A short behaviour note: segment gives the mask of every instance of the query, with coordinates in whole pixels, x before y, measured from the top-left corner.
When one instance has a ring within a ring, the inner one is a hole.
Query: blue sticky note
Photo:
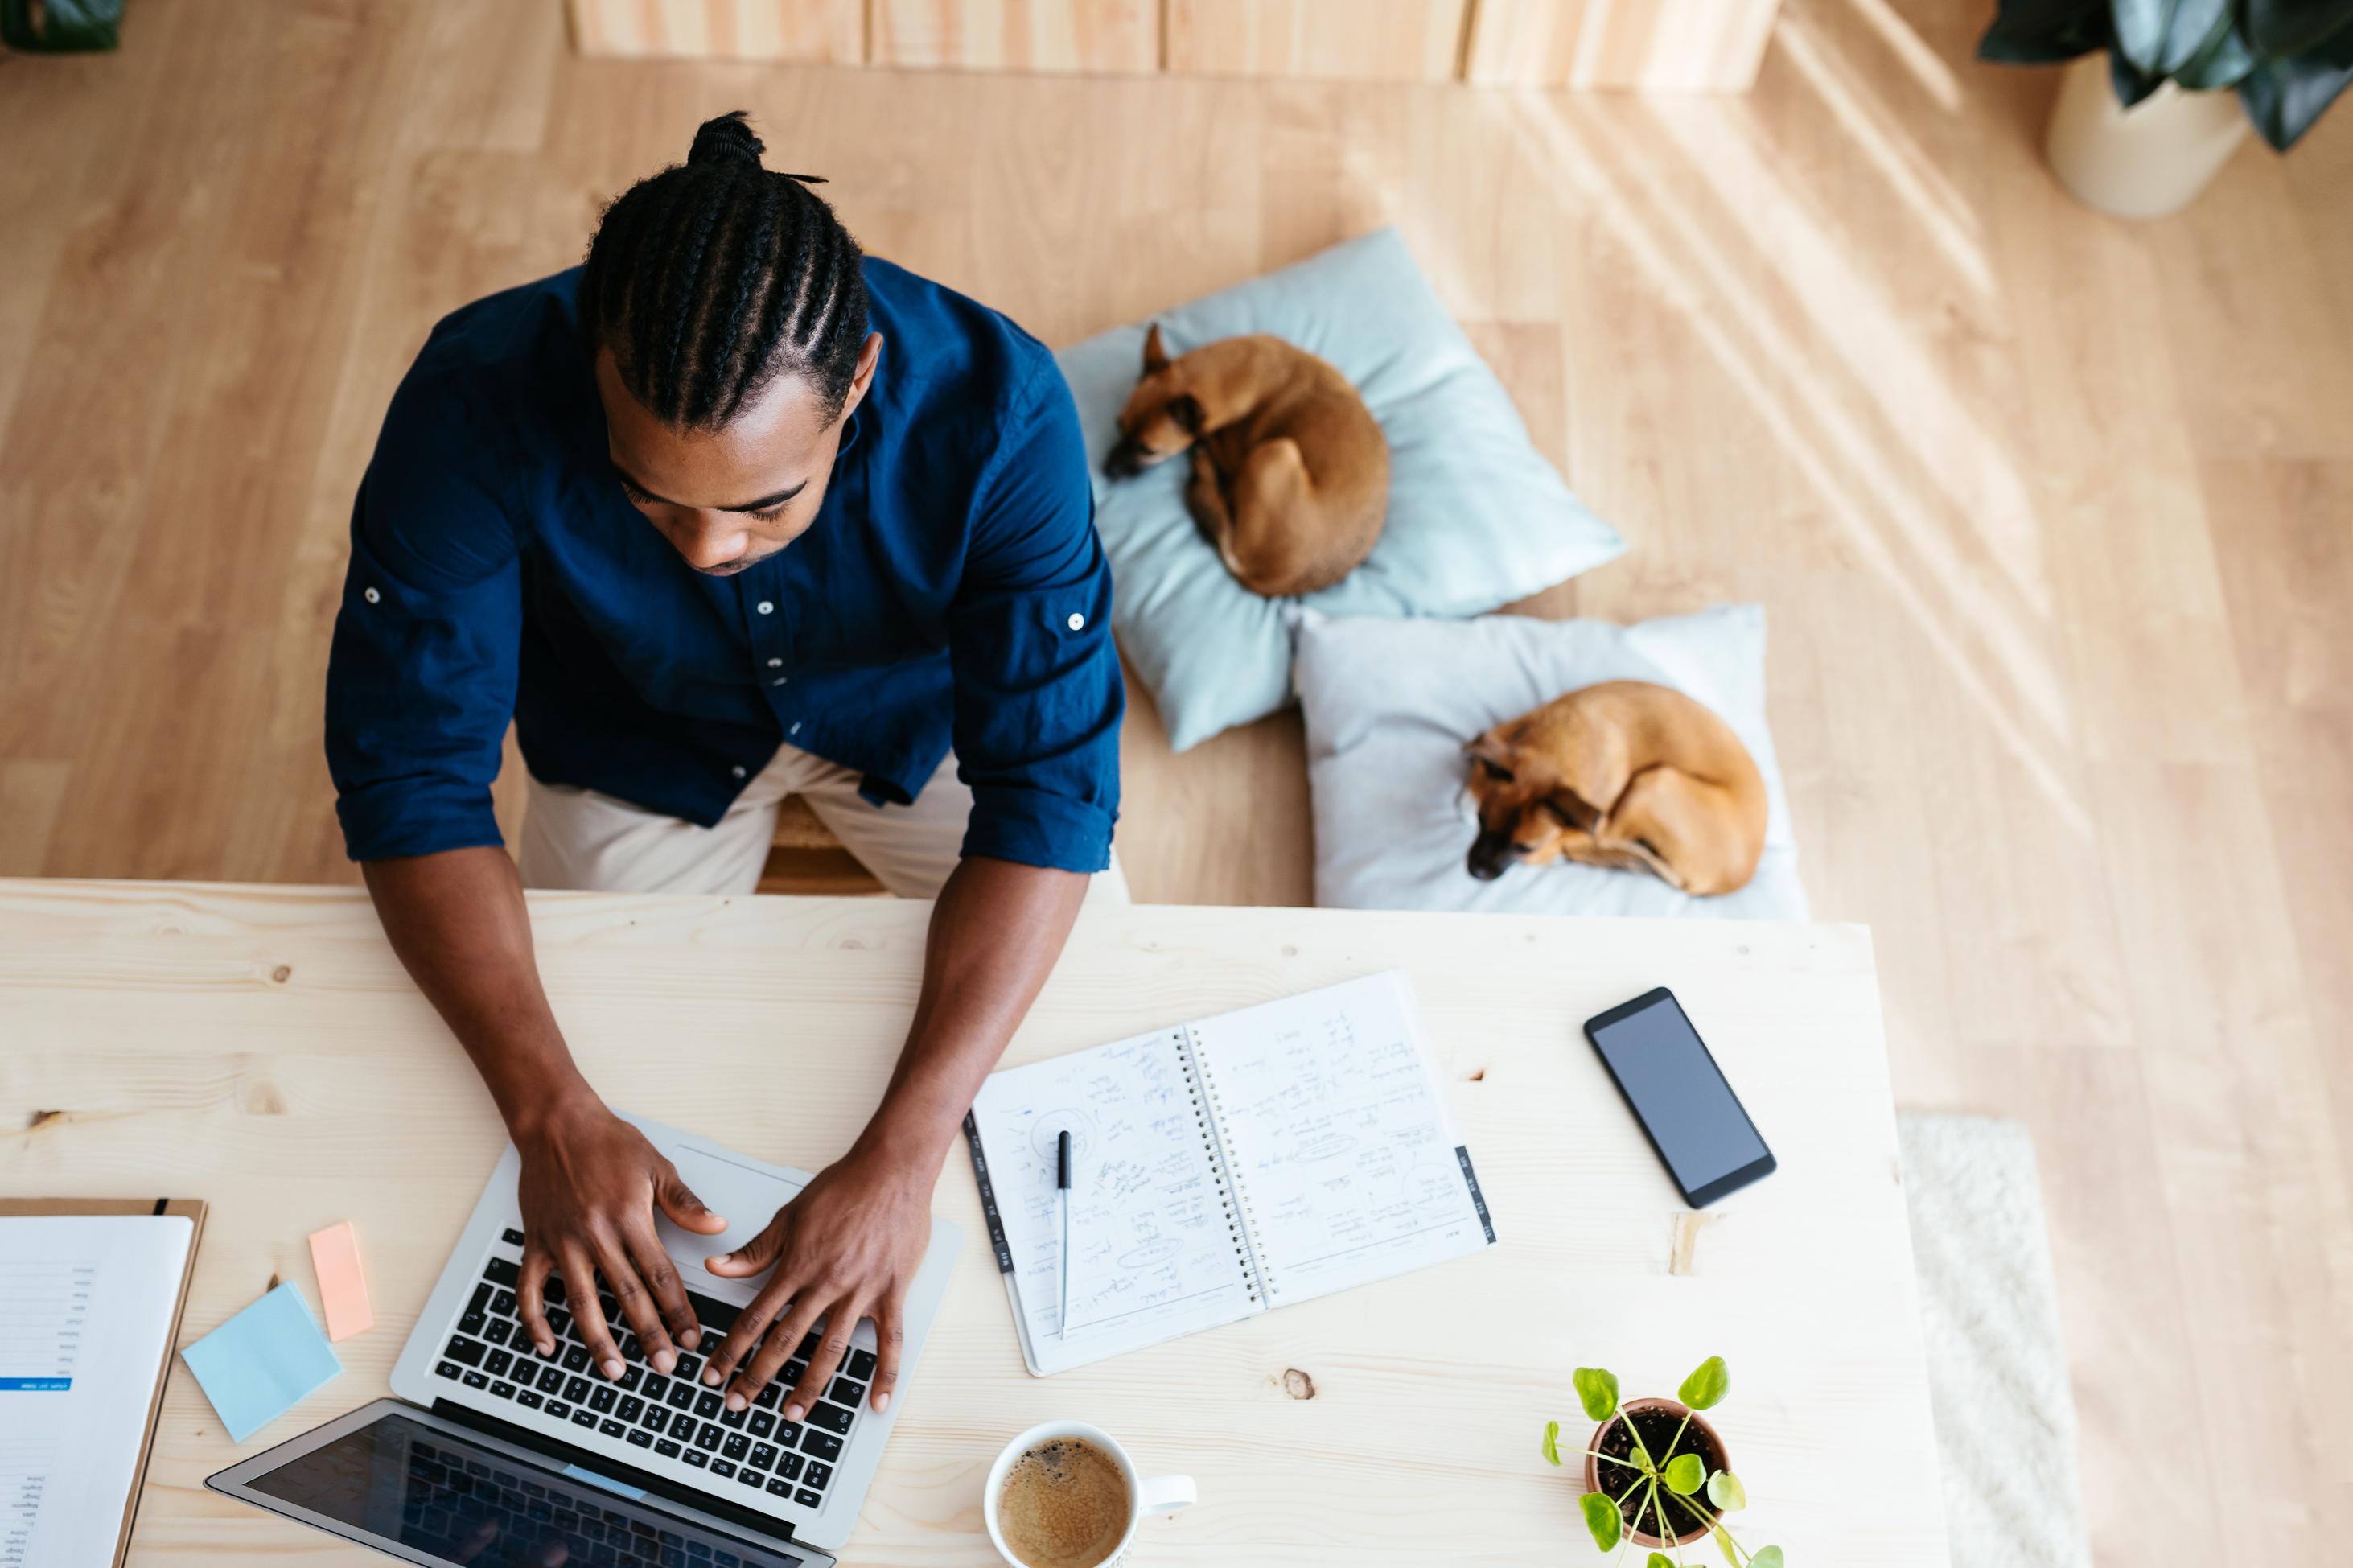
[[[298,1287],[282,1283],[181,1352],[234,1441],[242,1441],[341,1372],[342,1363],[317,1324]]]

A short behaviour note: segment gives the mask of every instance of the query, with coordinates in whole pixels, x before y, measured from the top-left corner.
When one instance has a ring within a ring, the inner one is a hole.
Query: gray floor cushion
[[[1304,712],[1315,836],[1315,902],[1324,906],[1594,915],[1806,919],[1809,906],[1797,873],[1797,848],[1765,713],[1765,616],[1759,606],[1736,605],[1634,624],[1493,616],[1461,621],[1298,615],[1294,676]],[[1695,899],[1649,875],[1564,863],[1515,867],[1493,881],[1476,881],[1464,867],[1476,823],[1464,789],[1463,741],[1573,689],[1615,678],[1651,681],[1683,691],[1724,717],[1748,748],[1764,777],[1770,800],[1766,848],[1754,879],[1739,892]]]

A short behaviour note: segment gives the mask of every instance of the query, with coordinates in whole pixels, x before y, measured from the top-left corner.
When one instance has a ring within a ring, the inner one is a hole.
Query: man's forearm
[[[569,1054],[537,973],[527,908],[514,863],[501,849],[483,846],[367,863],[363,872],[387,937],[406,969],[472,1059],[510,1128],[519,1138],[552,1111],[593,1094]]]
[[[935,1168],[976,1092],[1030,1007],[1062,950],[1091,880],[1084,875],[991,859],[965,860],[944,885],[929,927],[922,991],[908,1038],[882,1102],[852,1150],[927,1171]]]

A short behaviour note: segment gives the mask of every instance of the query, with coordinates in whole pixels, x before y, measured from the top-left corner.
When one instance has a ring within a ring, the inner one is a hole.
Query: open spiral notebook
[[[1403,973],[1389,971],[994,1074],[979,1093],[965,1125],[985,1209],[1029,1371],[1041,1377],[1283,1306],[1471,1254],[1496,1242],[1467,1149],[1456,1137]],[[1061,1130],[1074,1134],[1075,1167],[1070,1213],[1071,1282],[1069,1325],[1060,1322],[1062,1256],[1056,1150]]]

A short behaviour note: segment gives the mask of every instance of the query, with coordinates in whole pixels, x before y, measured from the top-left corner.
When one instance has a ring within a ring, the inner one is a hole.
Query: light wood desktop
[[[1146,1526],[1136,1564],[1588,1561],[1573,1471],[1546,1467],[1536,1450],[1547,1417],[1581,1435],[1568,1374],[1578,1363],[1613,1367],[1630,1393],[1666,1393],[1707,1354],[1728,1359],[1734,1390],[1717,1417],[1751,1500],[1740,1534],[1811,1568],[1945,1564],[1947,1555],[1872,946],[1864,928],[1143,906],[1090,910],[1007,1060],[1024,1061],[1395,965],[1409,970],[1503,1244],[1482,1255],[1040,1382],[1024,1372],[961,1141],[944,1160],[934,1208],[966,1231],[956,1276],[847,1559],[859,1563],[994,1563],[979,1521],[981,1478],[1000,1443],[1034,1421],[1076,1415],[1113,1430],[1148,1470],[1196,1476],[1200,1506]],[[206,1332],[283,1276],[316,1300],[304,1237],[342,1218],[358,1229],[378,1327],[337,1347],[346,1373],[244,1446],[231,1444],[184,1368],[172,1376],[130,1561],[136,1564],[364,1564],[384,1560],[203,1489],[206,1474],[375,1397],[503,1139],[472,1069],[399,969],[355,889],[0,880],[0,1195],[184,1192],[212,1202],[182,1341]],[[575,1054],[610,1101],[783,1162],[818,1168],[843,1150],[883,1085],[915,996],[926,906],[893,901],[557,895],[533,897],[541,967]],[[1778,1174],[1701,1214],[1686,1211],[1579,1032],[1582,1019],[1659,983],[1679,994],[1779,1158]]]

